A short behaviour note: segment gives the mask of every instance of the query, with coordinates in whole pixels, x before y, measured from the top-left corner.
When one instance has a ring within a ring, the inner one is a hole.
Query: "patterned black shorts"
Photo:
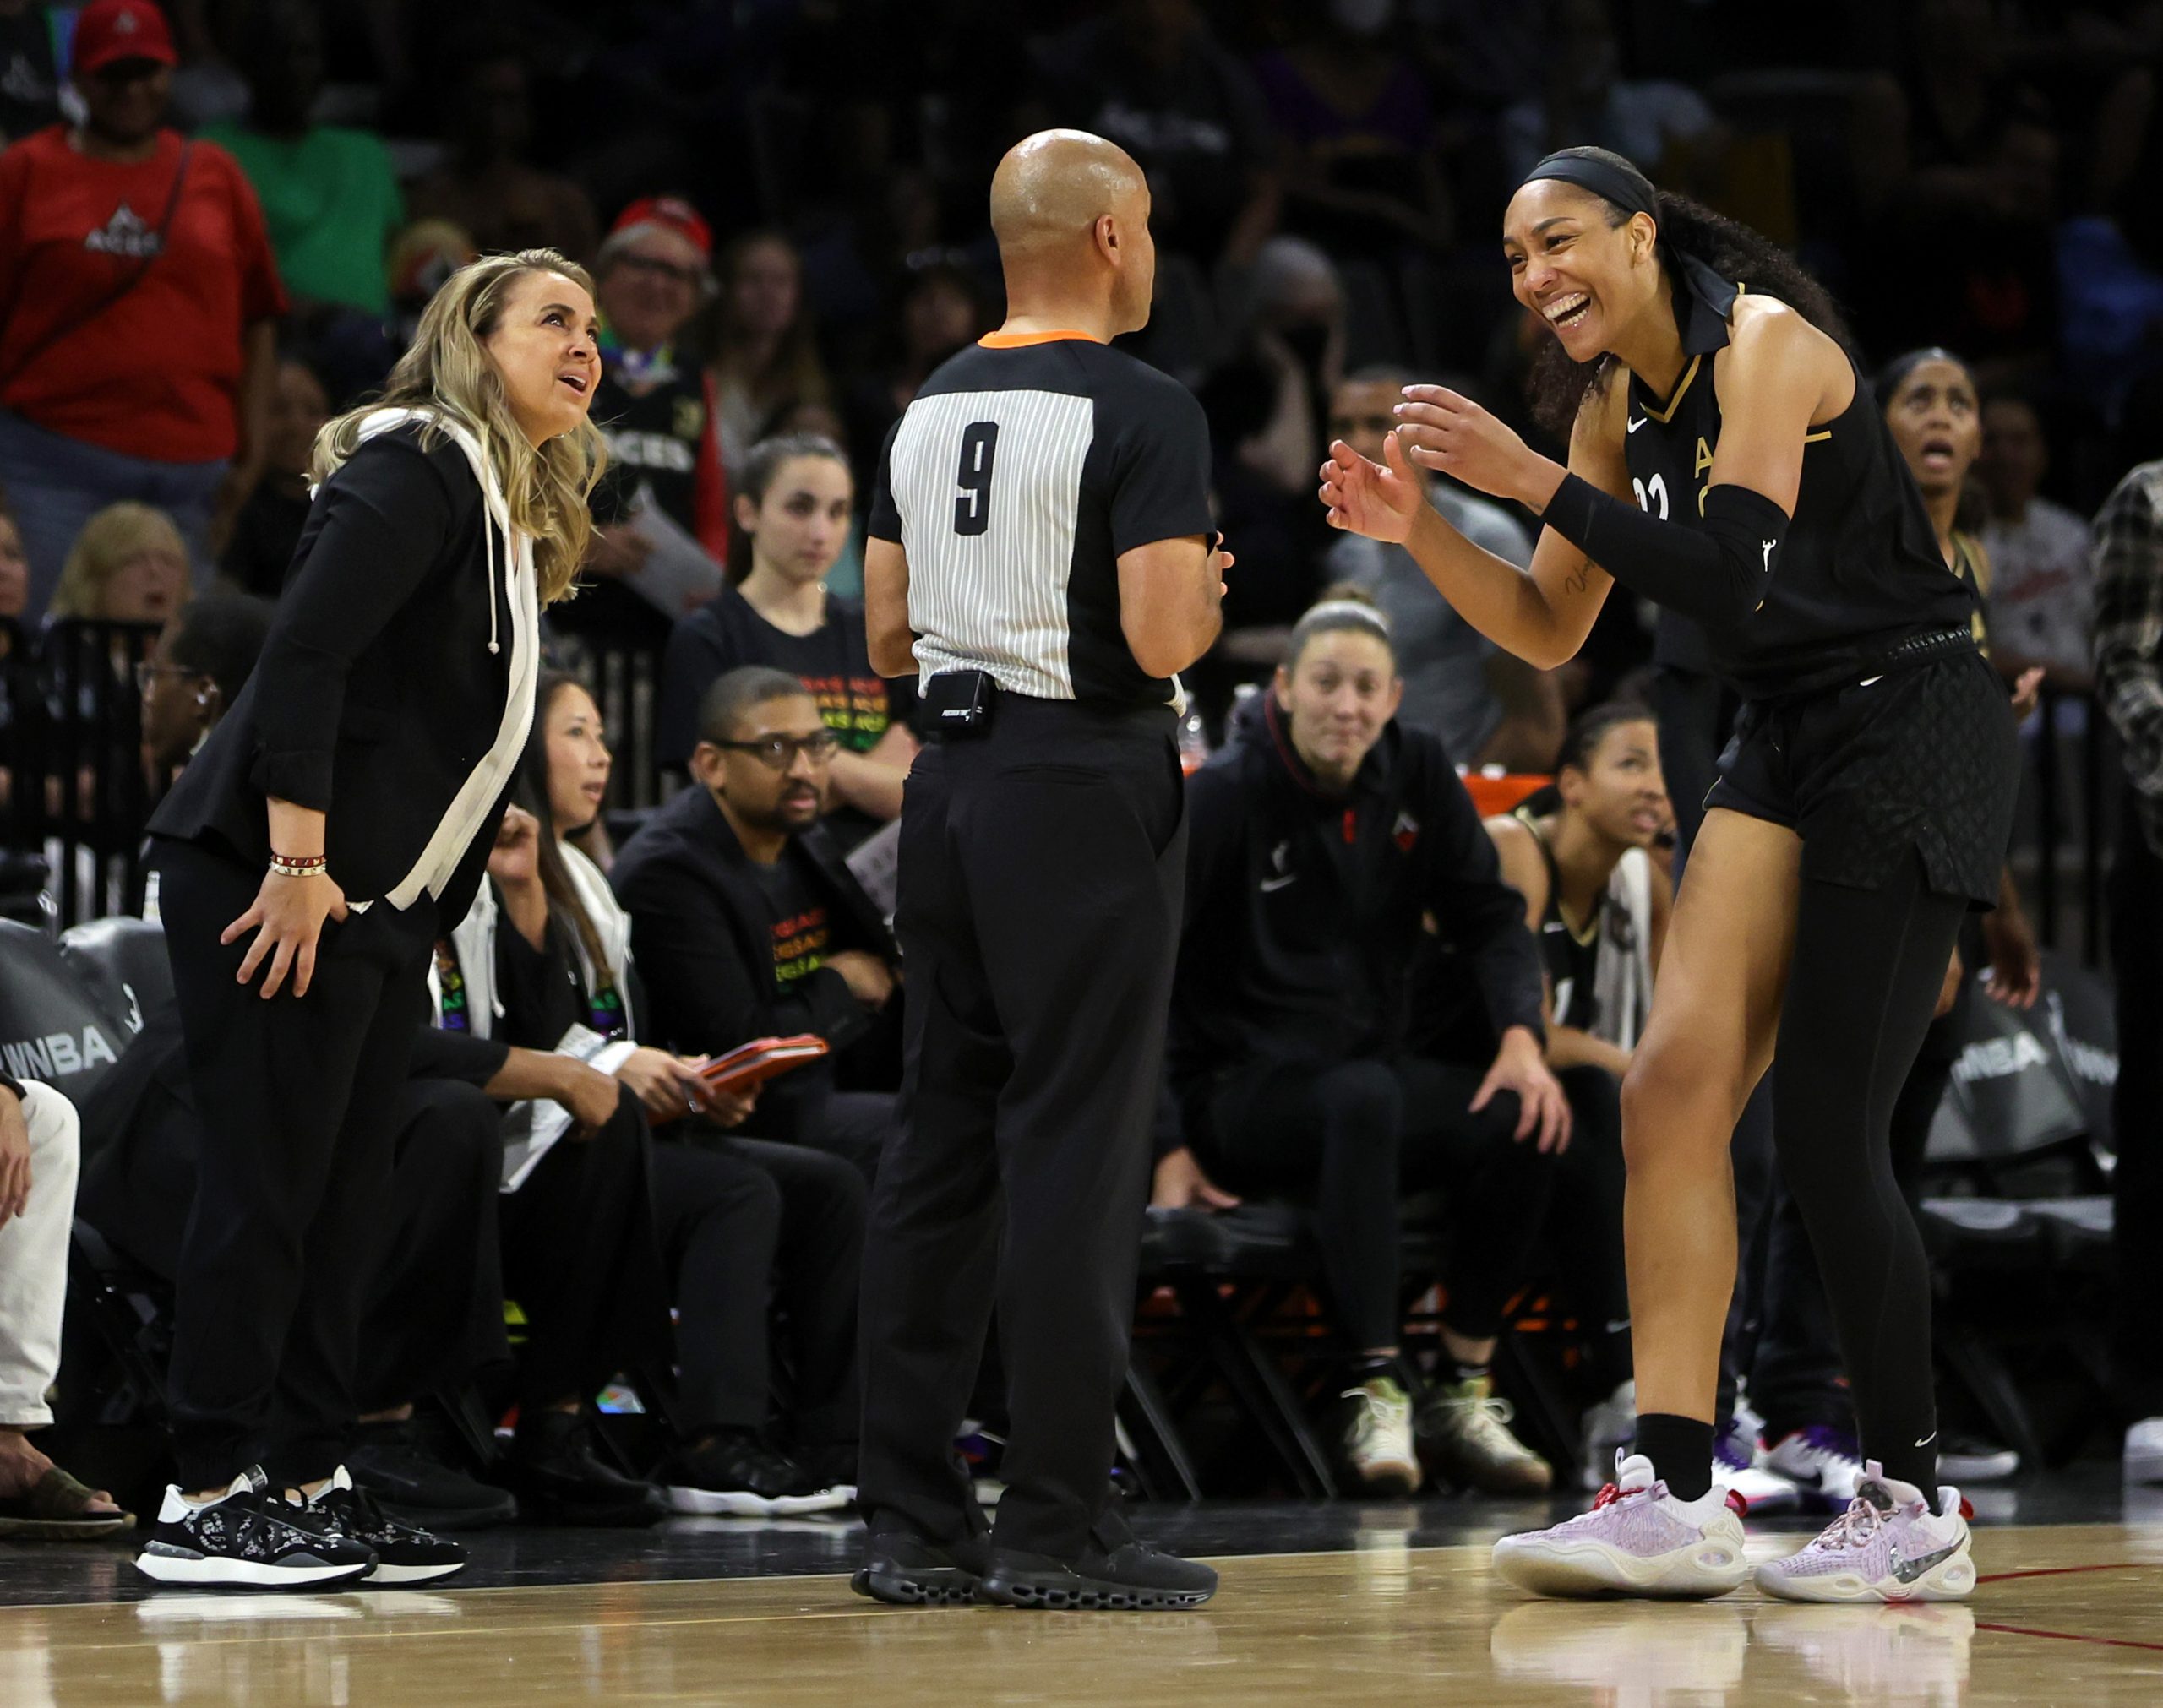
[[[1911,847],[1921,856],[1931,891],[1994,905],[2009,840],[2019,774],[2017,737],[2005,687],[1979,651],[1966,648],[1806,695],[1749,703],[1743,709],[1706,802],[1795,829],[1803,840],[1802,875],[1866,889],[1882,887]]]

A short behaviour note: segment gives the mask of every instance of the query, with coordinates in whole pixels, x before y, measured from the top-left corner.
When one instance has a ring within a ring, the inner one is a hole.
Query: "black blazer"
[[[326,812],[329,868],[350,900],[373,900],[410,873],[472,769],[496,740],[510,686],[511,617],[501,585],[505,543],[497,536],[491,575],[481,486],[462,449],[447,438],[423,450],[417,428],[406,426],[369,438],[324,484],[312,507],[260,660],[239,696],[151,818],[152,835],[203,845],[254,868],[268,861],[267,796]],[[443,924],[454,924],[471,905],[504,805],[499,800],[439,901]]]
[[[647,997],[646,1040],[685,1053],[720,1053],[757,1036],[810,1032],[839,1049],[868,1028],[870,1018],[839,973],[824,966],[795,982],[786,995],[773,973],[773,911],[741,845],[710,793],[696,785],[678,792],[625,843],[611,869],[611,884],[632,918],[632,946]],[[816,825],[791,838],[782,858],[793,863],[806,889],[829,907],[834,952],[860,949],[895,962],[898,954],[878,909],[858,884],[824,827]]]

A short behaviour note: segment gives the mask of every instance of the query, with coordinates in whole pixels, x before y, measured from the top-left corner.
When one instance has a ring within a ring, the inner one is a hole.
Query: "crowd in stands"
[[[308,513],[310,448],[326,418],[379,387],[434,286],[474,254],[544,245],[591,267],[604,334],[594,417],[612,449],[580,596],[549,613],[551,661],[519,790],[472,914],[438,947],[428,1041],[401,1096],[395,1215],[368,1323],[355,1475],[441,1528],[500,1520],[510,1504],[455,1462],[417,1401],[469,1385],[515,1425],[504,1478],[529,1512],[586,1523],[823,1510],[845,1501],[855,1440],[855,1292],[866,1193],[896,1115],[905,987],[879,854],[918,743],[914,688],[871,669],[858,590],[865,498],[887,432],[931,371],[999,320],[983,187],[1016,136],[1065,123],[1112,137],[1147,170],[1160,258],[1155,315],[1135,351],[1193,388],[1210,422],[1216,514],[1236,557],[1222,642],[1188,681],[1220,753],[1190,780],[1190,875],[1154,1194],[1159,1210],[1198,1216],[1266,1196],[1308,1204],[1345,1370],[1337,1439],[1359,1485],[1540,1489],[1552,1477],[1493,1390],[1505,1308],[1535,1270],[1559,1279],[1585,1332],[1577,1368],[1591,1457],[1629,1435],[1619,1086],[1651,996],[1671,895],[1668,851],[1701,790],[1660,773],[1650,609],[1615,597],[1579,660],[1545,673],[1495,649],[1447,605],[1403,548],[1329,532],[1312,489],[1331,439],[1376,457],[1403,383],[1445,378],[1538,438],[1523,393],[1532,346],[1493,237],[1515,175],[1551,145],[1595,141],[1794,247],[1842,301],[1954,569],[1977,583],[2001,673],[2076,722],[2094,705],[2123,738],[2128,779],[2111,913],[2121,965],[2148,966],[2163,940],[2163,237],[2142,199],[2163,149],[2163,22],[2152,5],[1940,0],[1803,9],[1625,0],[782,0],[760,7],[245,0],[0,1],[0,845],[34,857],[62,819],[128,806],[115,846],[241,691]],[[193,1115],[173,1015],[154,1009],[76,1124],[48,1087],[0,1101],[0,1513],[46,1484],[29,1430],[47,1422],[75,1150],[81,1215],[133,1264],[169,1276],[192,1188]],[[1824,1312],[1804,1294],[1767,1326],[1751,1389],[1796,1476],[1855,1457]],[[2153,988],[2120,987],[2119,1202],[2163,1215],[2163,1107]],[[610,825],[624,791],[594,666],[627,655],[640,663],[659,807]],[[648,1482],[607,1460],[589,1429],[592,1396],[620,1375],[667,1394],[666,1455]],[[75,786],[114,757],[53,738],[79,711],[83,625],[114,666],[91,699],[141,737],[129,790]],[[2033,1002],[2036,952],[2008,872],[2005,906],[1963,942],[1991,998]],[[700,1065],[751,1040],[801,1033],[826,1053],[753,1091],[716,1093]],[[1432,501],[1468,538],[1526,563],[1534,519],[1434,476]],[[2163,1475],[2163,1341],[2125,1335],[2122,1385]],[[1436,1192],[1451,1231],[1439,1274],[1402,1273],[1399,1212]],[[1899,1119],[1908,1180],[1951,1065],[1929,1048]],[[1463,769],[1554,780],[1484,827]],[[1444,1303],[1430,1368],[1403,1356],[1404,1301],[1437,1284]],[[2163,1311],[2163,1269],[2122,1241],[2121,1292]],[[87,1527],[111,1506],[73,1481],[55,1500]]]

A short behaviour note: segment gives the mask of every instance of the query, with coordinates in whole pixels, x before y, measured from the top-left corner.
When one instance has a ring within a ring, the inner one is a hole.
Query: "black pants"
[[[798,1444],[853,1442],[858,1433],[857,1319],[866,1206],[866,1185],[852,1162],[800,1145],[730,1137],[711,1142],[663,1142],[654,1146],[654,1183],[660,1244],[678,1308],[678,1428],[692,1440],[718,1428],[762,1428],[771,1413],[775,1364],[770,1348],[769,1321],[776,1306],[787,1327],[788,1423]]]
[[[1593,1397],[1604,1397],[1632,1375],[1627,1281],[1623,1214],[1626,1173],[1622,1148],[1619,1080],[1602,1067],[1587,1063],[1557,1070],[1572,1117],[1571,1143],[1557,1160],[1545,1221],[1545,1237],[1565,1295],[1580,1323],[1587,1353],[1588,1384]]]
[[[2136,799],[2128,790],[2110,899],[2111,956],[2115,973],[2120,1070],[2114,1092],[2113,1120],[2117,1158],[2112,1183],[2115,1203],[2115,1270],[2114,1373],[2120,1404],[2133,1420],[2163,1413],[2163,1255],[2154,1243],[2163,1227],[2163,987],[2155,971],[2163,956],[2163,860],[2147,845]]]
[[[1007,695],[986,738],[934,743],[918,758],[904,793],[896,927],[909,978],[902,1126],[874,1190],[864,1270],[865,1387],[860,1493],[867,1515],[951,1540],[978,1522],[953,1448],[996,1304],[1012,1425],[997,1533],[1007,1546],[1070,1558],[1082,1551],[1108,1496],[1115,1403],[1126,1369],[1154,1105],[1184,890],[1184,798],[1168,711],[1113,715]]]
[[[549,1149],[515,1192],[499,1197],[504,1292],[518,1305],[528,1327],[519,1356],[515,1395],[523,1410],[540,1409],[573,1397],[586,1402],[618,1370],[663,1369],[670,1352],[667,1299],[655,1232],[649,1135],[642,1108],[626,1086],[613,1118],[589,1140],[563,1138]]]
[[[308,995],[263,999],[259,987],[236,982],[248,940],[221,947],[219,936],[253,904],[260,873],[186,844],[161,843],[156,854],[166,942],[204,1135],[197,1195],[184,1236],[176,1281],[176,1325],[169,1387],[181,1486],[202,1490],[231,1482],[276,1416],[281,1460],[306,1481],[328,1476],[341,1461],[356,1411],[358,1319],[385,1227],[399,1091],[428,1000],[424,971],[438,927],[433,902],[425,898],[401,914],[382,903],[343,923],[325,922]]]
[[[1528,1254],[1539,1236],[1556,1159],[1513,1137],[1521,1107],[1514,1093],[1500,1094],[1476,1114],[1468,1108],[1485,1074],[1482,1069],[1418,1058],[1267,1065],[1229,1070],[1211,1090],[1206,1118],[1196,1132],[1206,1167],[1229,1189],[1245,1194],[1288,1193],[1312,1203],[1314,1227],[1342,1327],[1359,1352],[1397,1346],[1403,1310],[1398,1204],[1405,1189],[1447,1189],[1451,1232],[1442,1271],[1447,1327],[1468,1339],[1488,1340],[1499,1333],[1503,1306],[1523,1281]]]
[[[875,1183],[880,1161],[899,1126],[895,1093],[837,1090],[829,1083],[815,1085],[799,1093],[783,1079],[779,1097],[769,1093],[750,1120],[749,1130],[758,1139],[802,1146],[846,1160],[857,1169],[867,1185]]]

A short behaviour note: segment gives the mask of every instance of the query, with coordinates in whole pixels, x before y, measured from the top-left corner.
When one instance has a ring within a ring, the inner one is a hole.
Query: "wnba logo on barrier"
[[[0,1066],[13,1078],[47,1081],[117,1063],[117,1054],[98,1025],[88,1025],[79,1033],[61,1031],[16,1042],[0,1042]]]

